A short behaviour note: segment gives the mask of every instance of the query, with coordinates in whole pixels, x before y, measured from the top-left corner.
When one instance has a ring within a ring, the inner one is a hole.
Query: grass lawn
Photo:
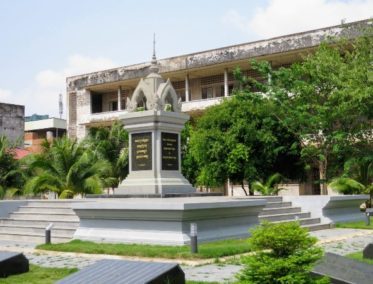
[[[0,284],[23,284],[25,283],[30,284],[48,284],[55,283],[56,281],[61,279],[72,273],[78,271],[74,267],[73,269],[69,268],[48,268],[30,264],[30,268],[29,272],[21,274],[15,275],[10,276],[6,278],[0,278]]]
[[[69,252],[73,252],[95,254],[106,254],[126,256],[147,257],[177,259],[199,259],[216,258],[233,255],[245,253],[250,251],[248,243],[246,239],[242,239],[238,240],[225,240],[199,244],[199,253],[191,255],[189,246],[172,246],[150,245],[128,244],[119,244],[97,243],[88,241],[74,240],[67,243],[57,244],[45,244],[37,246],[38,249],[58,251]]]
[[[363,254],[361,250],[360,252],[353,253],[346,255],[346,257],[356,260],[372,265],[373,265],[373,259],[369,259],[363,258]]]
[[[368,227],[365,223],[365,221],[364,221],[346,222],[336,223],[336,228],[344,228],[361,229],[366,229],[373,230],[373,218],[370,218],[370,224]]]

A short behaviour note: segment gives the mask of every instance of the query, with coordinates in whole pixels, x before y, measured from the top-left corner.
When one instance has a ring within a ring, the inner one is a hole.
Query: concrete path
[[[35,244],[23,242],[11,241],[0,241],[0,250],[17,251],[22,252],[27,256],[31,263],[43,266],[52,267],[76,267],[80,269],[92,264],[101,259],[115,259],[150,260],[145,258],[140,258],[126,257],[107,255],[93,255],[73,253],[53,252],[47,252],[35,250]],[[344,255],[352,252],[361,251],[369,242],[373,242],[373,230],[337,229],[328,229],[319,231],[311,232],[311,235],[315,236],[319,239],[319,243],[326,251]],[[188,266],[185,262],[181,265],[186,275],[187,280],[225,283],[229,283],[235,280],[235,274],[239,272],[242,267],[239,265],[234,265],[227,261],[227,263],[213,263],[207,264],[206,261],[194,261],[188,262]],[[153,259],[153,261],[165,261],[164,259]],[[166,261],[175,262],[175,260],[166,260]]]

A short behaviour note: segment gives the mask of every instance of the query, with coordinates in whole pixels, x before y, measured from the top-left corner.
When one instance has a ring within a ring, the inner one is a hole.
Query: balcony
[[[85,115],[81,115],[79,120],[79,124],[86,125],[96,126],[103,125],[110,125],[112,121],[118,120],[120,116],[127,113],[127,110],[122,110],[120,111],[110,111],[94,113],[89,114]],[[214,98],[195,100],[191,101],[182,103],[182,112],[188,112],[196,110],[202,110],[206,108],[220,103],[225,97],[218,97]]]
[[[118,111],[110,111],[94,113],[89,114],[85,115],[81,115],[80,118],[79,124],[87,125],[96,126],[110,125],[112,121],[118,120],[120,115],[127,113],[127,110],[122,110]]]
[[[196,110],[202,110],[208,107],[219,104],[220,103],[223,101],[224,97],[217,97],[215,98],[203,99],[188,101],[190,102],[183,102],[182,105],[182,112],[188,112]]]

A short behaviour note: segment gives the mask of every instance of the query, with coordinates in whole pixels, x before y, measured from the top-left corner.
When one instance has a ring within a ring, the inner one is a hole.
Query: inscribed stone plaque
[[[162,132],[161,135],[162,160],[162,170],[178,170],[179,168],[179,157],[178,153],[179,151],[178,134],[172,133],[168,133]]]
[[[146,133],[140,133],[132,134],[132,140],[131,144],[132,152],[132,171],[147,170],[152,170],[152,135],[151,131]]]

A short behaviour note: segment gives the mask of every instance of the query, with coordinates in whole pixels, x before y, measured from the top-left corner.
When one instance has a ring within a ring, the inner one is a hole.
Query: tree
[[[270,84],[261,85],[262,91],[272,98],[278,109],[275,114],[282,125],[299,138],[302,144],[301,154],[304,161],[319,168],[320,178],[323,194],[327,193],[328,168],[332,160],[352,152],[352,147],[357,151],[363,145],[372,145],[373,137],[372,127],[373,107],[373,72],[372,68],[373,56],[372,50],[373,42],[372,31],[367,31],[366,35],[352,42],[325,42],[316,50],[315,54],[307,56],[303,62],[294,64],[290,67],[273,70],[268,63],[257,64],[257,70],[261,71],[263,76],[271,77]]]
[[[193,158],[199,169],[196,183],[208,187],[213,187],[222,185],[228,179],[241,185],[246,194],[245,181],[249,183],[255,180],[263,178],[274,172],[280,172],[286,169],[292,168],[291,172],[297,172],[295,163],[291,163],[297,155],[298,143],[292,134],[280,125],[275,116],[272,102],[260,94],[253,93],[247,90],[238,90],[234,96],[220,104],[207,109],[203,116],[199,119],[191,135],[189,145]],[[279,160],[285,156],[289,157],[289,162],[276,169]]]
[[[105,127],[91,128],[86,141],[84,142],[95,152],[99,159],[103,159],[107,161],[111,164],[111,170],[110,175],[106,177],[106,184],[113,189],[117,187],[120,183],[128,174],[128,134],[120,122],[116,122],[109,128]]]
[[[264,184],[260,181],[256,181],[252,183],[252,189],[259,192],[263,195],[277,195],[279,191],[283,190],[283,188],[279,188],[278,185],[282,182],[283,178],[279,173],[275,173],[267,178],[267,179]]]
[[[54,140],[52,144],[45,140],[44,151],[42,154],[34,156],[29,165],[35,175],[26,183],[25,192],[37,194],[47,191],[53,191],[61,198],[70,198],[77,194],[96,194],[101,193],[104,184],[103,179],[111,170],[111,165],[106,160],[98,159],[91,150],[85,148],[75,140],[71,140],[65,137]]]
[[[192,123],[194,123],[190,121],[185,124],[185,125],[181,133],[181,157],[182,157],[181,161],[182,173],[185,178],[193,185],[197,185],[197,177],[199,174],[199,169],[192,153],[190,145],[190,140],[192,130],[193,132],[193,127]]]
[[[265,222],[258,227],[251,231],[252,235],[248,240],[250,246],[256,253],[249,256],[243,257],[244,269],[239,273],[238,278],[242,283],[258,283],[262,284],[291,283],[329,283],[328,279],[313,279],[310,274],[315,262],[322,258],[323,252],[320,247],[315,246],[317,239],[309,235],[308,231],[302,227],[296,222],[281,223],[277,224]]]
[[[0,136],[0,198],[9,197],[18,194],[22,193],[21,189],[23,185],[24,181],[24,176],[20,167],[20,163],[14,158],[14,150],[10,146],[9,142],[5,136]]]

